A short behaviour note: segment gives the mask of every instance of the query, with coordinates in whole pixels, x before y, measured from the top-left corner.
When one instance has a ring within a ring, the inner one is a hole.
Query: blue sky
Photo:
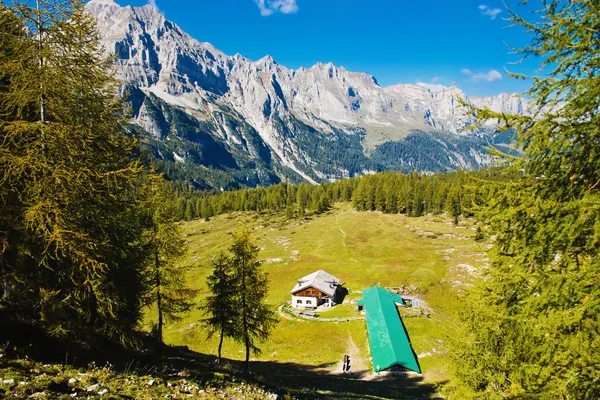
[[[209,42],[229,55],[238,53],[255,60],[268,54],[274,57],[277,62],[290,68],[309,67],[318,62],[332,62],[353,71],[365,72],[374,75],[381,86],[420,82],[459,86],[470,95],[491,95],[503,92],[523,92],[528,88],[528,82],[514,80],[506,76],[505,68],[513,72],[533,74],[537,67],[535,60],[518,65],[511,65],[518,59],[506,45],[521,46],[530,40],[520,29],[508,27],[507,12],[500,0],[150,0],[166,17],[179,25],[195,39]],[[115,0],[121,5],[148,5],[148,0]],[[516,0],[508,0],[522,14],[529,17],[532,10],[516,6]]]

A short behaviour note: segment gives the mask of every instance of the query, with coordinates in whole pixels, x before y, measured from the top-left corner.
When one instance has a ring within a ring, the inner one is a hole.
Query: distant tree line
[[[174,184],[173,188],[178,195],[177,203],[178,217],[182,220],[190,220],[196,218],[209,218],[213,216],[236,211],[285,211],[287,218],[300,218],[309,213],[318,214],[327,211],[335,202],[351,202],[355,209],[361,211],[380,211],[386,213],[400,213],[416,217],[428,214],[449,213],[457,223],[460,216],[473,216],[476,210],[487,203],[488,199],[499,189],[495,182],[509,179],[500,168],[469,173],[463,172],[430,175],[413,172],[406,174],[391,171],[351,178],[319,185],[281,183],[271,186],[216,193],[212,192],[198,192],[191,186],[181,183]],[[518,174],[512,174],[513,178],[518,179]]]

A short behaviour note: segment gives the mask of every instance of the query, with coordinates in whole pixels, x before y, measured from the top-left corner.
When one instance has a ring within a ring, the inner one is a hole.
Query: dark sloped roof
[[[422,373],[415,353],[411,346],[407,332],[397,310],[395,303],[404,304],[402,298],[398,295],[385,290],[379,287],[371,287],[363,291],[363,302],[365,309],[368,332],[374,371],[383,370],[398,365],[416,372]]]

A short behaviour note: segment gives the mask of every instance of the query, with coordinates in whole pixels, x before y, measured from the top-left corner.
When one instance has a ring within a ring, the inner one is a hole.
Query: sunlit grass
[[[290,299],[290,291],[298,278],[322,268],[340,279],[351,292],[343,305],[322,313],[322,318],[350,317],[360,315],[351,301],[360,298],[360,290],[375,285],[385,287],[416,286],[420,295],[435,311],[444,315],[404,319],[416,353],[432,353],[420,361],[427,379],[443,380],[445,368],[442,356],[445,343],[454,333],[452,320],[460,307],[460,288],[455,281],[468,282],[470,278],[458,265],[465,263],[477,268],[485,263],[485,245],[473,241],[475,233],[472,221],[465,221],[454,227],[449,219],[437,215],[417,218],[371,212],[356,212],[347,204],[337,205],[330,213],[301,220],[286,220],[283,214],[237,213],[215,217],[209,221],[197,220],[181,224],[189,246],[184,264],[190,266],[188,281],[189,286],[200,291],[196,301],[200,304],[208,291],[204,280],[211,270],[211,259],[221,251],[228,251],[233,231],[243,226],[251,230],[251,238],[261,249],[260,258],[265,261],[264,269],[269,275],[270,283],[268,301],[275,308]],[[347,351],[349,337],[358,346],[365,359],[369,359],[368,339],[364,320],[332,323],[282,319],[270,339],[261,345],[262,352],[256,359],[299,363],[333,369]],[[181,321],[167,325],[165,338],[168,343],[187,346],[202,353],[215,354],[218,343],[217,338],[208,339],[199,321],[203,315],[195,309]],[[226,341],[223,351],[224,357],[243,360],[244,352],[241,345]]]

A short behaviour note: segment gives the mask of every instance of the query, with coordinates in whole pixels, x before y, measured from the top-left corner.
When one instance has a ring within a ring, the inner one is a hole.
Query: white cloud
[[[484,81],[491,82],[499,80],[503,78],[502,74],[496,70],[491,70],[487,72],[474,72],[466,68],[461,69],[461,73],[470,76],[472,80],[476,82],[484,80]]]
[[[494,20],[502,11],[501,9],[495,8],[491,8],[486,5],[479,5],[478,8],[481,12],[481,14],[485,16],[489,16],[491,20]]]
[[[295,0],[254,0],[258,7],[262,16],[270,16],[276,12],[280,12],[286,14],[294,13],[299,10]]]

